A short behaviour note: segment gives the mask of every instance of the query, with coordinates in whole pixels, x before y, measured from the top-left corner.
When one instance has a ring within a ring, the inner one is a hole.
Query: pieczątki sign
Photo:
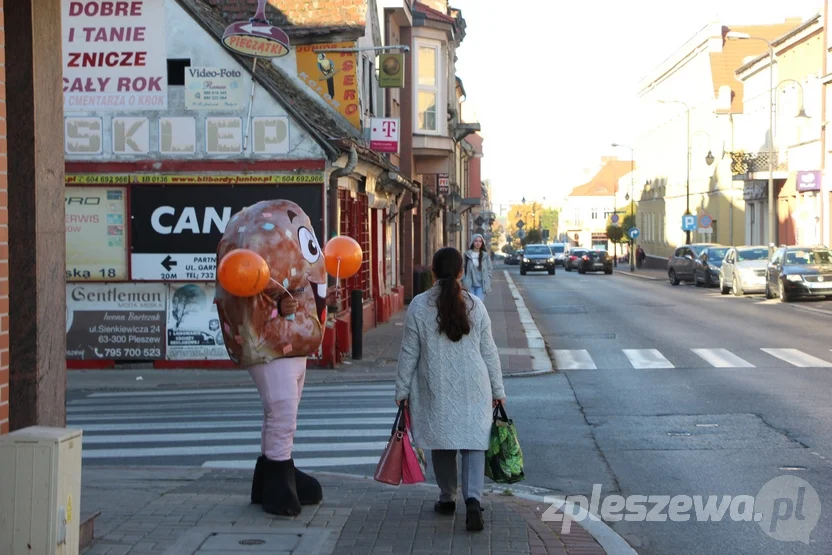
[[[256,58],[275,58],[287,55],[290,47],[288,35],[280,29],[269,24],[265,16],[265,6],[266,0],[258,0],[258,8],[255,16],[247,22],[236,22],[228,26],[224,33],[222,41],[226,48],[239,54]]]

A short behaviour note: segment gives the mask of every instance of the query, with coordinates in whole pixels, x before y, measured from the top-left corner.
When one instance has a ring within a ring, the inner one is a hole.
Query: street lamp
[[[664,104],[673,103],[680,104],[685,107],[686,111],[687,125],[686,129],[687,147],[686,189],[686,210],[685,215],[690,215],[690,179],[691,157],[691,149],[690,142],[691,138],[690,131],[690,106],[684,102],[676,100],[660,100],[657,102]],[[684,233],[686,233],[686,244],[691,244],[691,234],[689,230]]]
[[[691,142],[695,136],[701,133],[705,135],[708,139],[708,145],[709,150],[704,159],[707,165],[710,166],[714,163],[715,159],[712,153],[711,148],[711,140],[710,135],[706,132],[702,130],[698,130],[691,135],[690,140],[691,138]]]
[[[769,160],[768,197],[768,237],[770,246],[777,244],[776,239],[774,193],[774,148],[773,144],[774,140],[774,115],[775,97],[774,70],[775,55],[772,43],[767,39],[760,37],[753,36],[745,32],[728,31],[725,36],[727,40],[756,40],[764,42],[767,46],[769,51],[769,78],[770,84],[769,105],[768,109],[769,115],[769,127],[768,156]]]
[[[615,143],[611,144],[615,148],[621,147],[630,149],[631,155],[631,169],[630,174],[631,178],[630,191],[626,198],[630,201],[630,207],[631,223],[635,226],[634,209],[634,150],[631,146]],[[631,237],[630,242],[629,256],[630,266],[630,271],[633,272],[635,268],[635,252],[634,254],[635,241]]]
[[[776,89],[777,91],[783,85],[789,83],[793,83],[798,87],[799,91],[799,109],[797,114],[795,115],[795,119],[810,119],[810,116],[806,113],[805,109],[804,100],[805,95],[804,90],[802,84],[794,79],[784,79],[777,84]],[[776,104],[775,109],[776,111]]]

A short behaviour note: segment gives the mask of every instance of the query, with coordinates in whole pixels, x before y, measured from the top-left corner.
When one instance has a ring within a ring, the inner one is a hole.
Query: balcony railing
[[[769,172],[769,152],[763,152],[750,153],[740,152],[734,152],[732,155],[732,164],[731,162],[732,175],[741,175],[760,172]],[[783,153],[776,151],[772,153],[774,165],[774,171],[788,171],[788,158],[787,153]]]

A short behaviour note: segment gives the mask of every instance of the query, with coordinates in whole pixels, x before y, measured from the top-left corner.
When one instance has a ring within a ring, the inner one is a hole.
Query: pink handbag
[[[403,438],[403,448],[404,454],[402,472],[402,484],[417,484],[425,481],[425,477],[424,472],[425,468],[424,463],[424,457],[420,450],[413,447],[412,442],[409,409],[404,409],[404,416],[406,432]]]
[[[402,417],[403,402],[399,408],[393,427],[390,438],[381,456],[374,475],[374,480],[384,483],[399,486],[402,480],[402,474],[404,463],[404,446],[407,436],[404,420]]]

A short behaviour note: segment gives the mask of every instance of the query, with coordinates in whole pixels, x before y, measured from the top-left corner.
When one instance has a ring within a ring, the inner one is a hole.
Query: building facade
[[[647,254],[667,258],[680,243],[710,241],[726,244],[742,244],[746,241],[741,187],[734,183],[731,170],[735,117],[742,112],[743,88],[734,75],[745,59],[759,54],[766,48],[763,42],[751,40],[735,41],[727,40],[727,32],[733,31],[772,40],[797,26],[800,21],[790,20],[782,24],[753,26],[708,25],[641,81],[639,93],[643,125],[634,148],[643,179],[634,195],[639,202],[638,212],[649,230],[640,240]],[[689,235],[682,229],[682,217],[687,213],[697,216],[697,222],[710,221],[710,226],[697,225]]]
[[[774,99],[774,131],[769,135],[770,73],[770,59],[768,51],[737,69],[737,76],[744,84],[744,113],[738,121],[736,137],[738,147],[734,162],[735,178],[742,184],[746,207],[746,236],[751,244],[767,244],[768,168],[768,150],[771,143],[775,168],[774,178],[776,205],[776,233],[770,240],[776,244],[820,244],[823,240],[821,217],[822,213],[822,122],[823,28],[822,15],[818,14],[772,42],[776,59],[773,71]]]

